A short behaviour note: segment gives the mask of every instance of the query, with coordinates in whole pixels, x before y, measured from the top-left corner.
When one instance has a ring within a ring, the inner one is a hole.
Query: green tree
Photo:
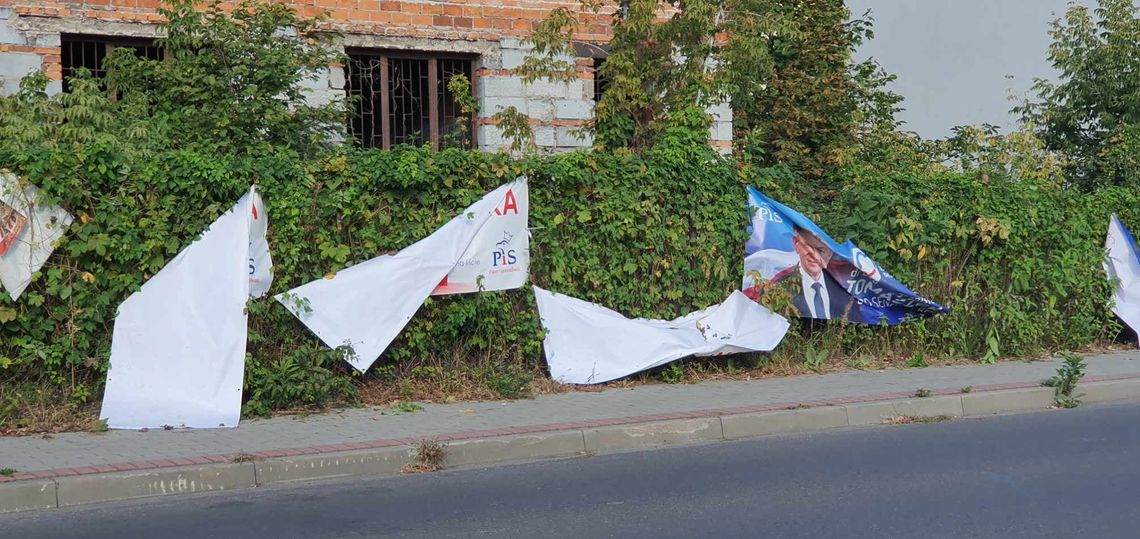
[[[613,16],[613,36],[607,47],[609,52],[597,75],[609,82],[595,109],[594,117],[589,127],[599,147],[648,149],[663,137],[682,137],[687,142],[706,144],[711,120],[705,109],[721,102],[747,101],[772,70],[768,43],[773,37],[791,30],[771,9],[771,0],[626,0]],[[534,57],[523,64],[516,72],[530,82],[543,77],[562,81],[575,77],[572,42],[579,22],[571,10],[563,8],[554,10],[527,41],[534,47]],[[582,8],[596,11],[600,4],[586,0]]]
[[[167,58],[160,60],[141,59],[125,49],[113,52],[107,57],[108,86],[118,93],[126,107],[120,106],[129,122],[151,129],[147,138],[181,148],[191,147],[225,153],[258,153],[273,148],[287,148],[307,155],[343,140],[344,118],[343,102],[315,105],[308,100],[305,82],[314,80],[341,56],[329,44],[332,34],[317,31],[321,18],[303,18],[285,4],[246,0],[223,10],[223,1],[213,0],[204,6],[193,0],[172,0],[158,11],[168,19],[165,38],[158,40]]]
[[[1066,176],[1070,185],[1086,189],[1107,185],[1140,186],[1140,100],[1140,20],[1132,0],[1100,0],[1093,14],[1084,6],[1072,5],[1063,17],[1053,22],[1051,30],[1053,42],[1049,50],[1049,59],[1059,73],[1059,82],[1038,79],[1033,87],[1038,98],[1016,108],[1026,125],[1037,131],[1048,149],[1061,153],[1067,159]]]
[[[902,97],[883,89],[894,77],[886,73],[871,59],[853,64],[853,54],[858,45],[873,37],[870,13],[853,19],[843,0],[788,0],[773,3],[774,13],[789,24],[794,31],[773,36],[769,44],[774,68],[768,78],[754,81],[752,98],[734,101],[734,125],[737,136],[736,147],[749,160],[761,166],[786,165],[806,180],[817,180],[856,159],[864,143],[875,145],[894,138],[891,134],[897,126],[894,116]]]

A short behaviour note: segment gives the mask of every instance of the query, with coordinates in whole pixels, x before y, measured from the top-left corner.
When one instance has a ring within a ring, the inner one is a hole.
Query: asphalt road
[[[70,510],[0,516],[0,537],[22,538],[221,538],[446,537],[903,537],[1135,537],[1140,535],[1140,403],[927,424],[884,426],[501,467],[388,478],[332,482],[116,504]]]

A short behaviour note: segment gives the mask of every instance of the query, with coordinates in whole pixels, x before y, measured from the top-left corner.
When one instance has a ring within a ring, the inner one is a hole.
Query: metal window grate
[[[388,62],[389,98],[391,134],[389,138],[392,145],[405,144],[419,146],[428,140],[432,140],[431,126],[432,112],[428,102],[430,98],[429,64],[428,60],[391,58]]]
[[[470,60],[442,59],[438,62],[438,99],[440,106],[438,129],[440,136],[440,146],[448,147],[470,148],[474,122],[472,117],[465,118],[458,102],[448,87],[453,75],[462,74],[472,81],[471,64]]]
[[[605,62],[605,58],[593,58],[594,81],[593,84],[594,94],[593,99],[595,103],[600,101],[605,90],[608,85],[609,81],[601,76],[601,68]]]
[[[89,70],[94,78],[101,79],[106,76],[106,70],[104,66],[104,59],[110,51],[116,48],[132,48],[137,56],[155,60],[161,59],[163,55],[162,49],[149,40],[140,40],[81,35],[61,35],[61,58],[63,82],[63,91],[70,91],[69,79],[74,76],[81,67]]]
[[[434,148],[453,147],[471,148],[473,144],[473,119],[467,119],[466,129],[461,128],[463,115],[447,84],[455,74],[461,73],[472,79],[472,61],[467,58],[440,58],[402,53],[395,55],[380,53],[351,53],[345,67],[347,93],[353,104],[354,110],[348,122],[349,132],[362,147],[387,148],[398,144],[422,145],[430,142]]]

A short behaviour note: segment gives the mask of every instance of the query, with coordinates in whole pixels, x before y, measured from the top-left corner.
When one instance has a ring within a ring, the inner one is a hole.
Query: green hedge
[[[1137,195],[1111,189],[1089,196],[1039,184],[948,173],[924,179],[876,177],[853,182],[829,205],[798,198],[796,178],[778,170],[755,170],[694,144],[664,144],[640,156],[622,153],[582,153],[518,160],[499,154],[406,148],[389,151],[343,151],[304,163],[289,151],[257,158],[224,158],[187,151],[172,151],[143,158],[98,143],[67,148],[0,150],[0,164],[29,179],[77,218],[42,274],[18,303],[0,296],[0,377],[9,380],[39,377],[72,389],[76,401],[101,391],[116,306],[240,197],[252,182],[259,185],[268,206],[276,293],[419,240],[490,189],[523,173],[531,177],[532,282],[638,316],[669,318],[718,302],[739,285],[745,221],[744,185],[749,182],[814,217],[839,240],[850,237],[906,284],[954,310],[949,316],[892,329],[837,325],[809,334],[796,330],[780,353],[796,357],[806,347],[828,347],[844,354],[930,355],[979,358],[1077,348],[1119,331],[1107,313],[1109,288],[1099,263],[1108,213],[1116,210],[1126,222],[1137,223]],[[541,332],[530,291],[524,290],[430,299],[368,376],[392,379],[395,373],[442,360],[490,371],[541,368]],[[349,371],[284,309],[268,298],[251,303],[249,385],[257,412],[284,402],[315,402],[345,392]]]

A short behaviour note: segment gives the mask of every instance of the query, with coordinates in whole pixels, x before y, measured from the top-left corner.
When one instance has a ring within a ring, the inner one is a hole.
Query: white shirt
[[[802,284],[807,306],[812,318],[819,319],[831,319],[829,296],[823,273],[821,271],[819,280],[814,279],[801,265],[799,268],[802,280]],[[814,305],[815,291],[812,286],[816,283],[820,283],[819,292],[822,300],[823,308],[823,313],[817,313]]]

